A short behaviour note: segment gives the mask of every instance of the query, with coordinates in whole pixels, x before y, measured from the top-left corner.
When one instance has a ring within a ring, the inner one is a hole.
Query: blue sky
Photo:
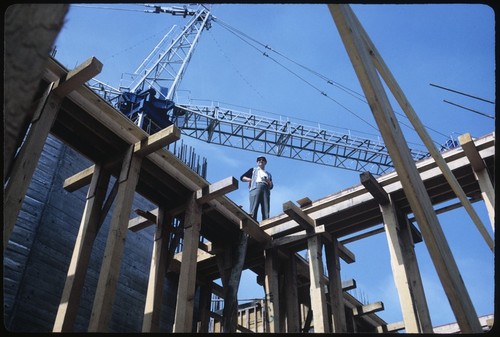
[[[256,115],[272,118],[284,118],[309,126],[317,126],[370,139],[380,138],[373,116],[362,95],[360,86],[327,6],[323,4],[220,4],[210,6],[216,20],[209,31],[204,31],[177,93],[177,100],[213,101],[252,110]],[[387,64],[433,140],[439,145],[466,132],[477,138],[495,131],[494,119],[448,104],[444,99],[494,117],[495,108],[493,104],[438,88],[429,84],[438,85],[491,101],[495,101],[495,45],[494,12],[489,6],[476,4],[375,5],[356,4],[351,7]],[[132,73],[174,23],[182,27],[189,20],[167,14],[152,14],[141,12],[147,8],[140,4],[89,4],[71,6],[64,26],[56,42],[57,53],[55,57],[70,70],[94,55],[104,64],[99,80],[118,88],[122,73]],[[478,315],[494,313],[494,256],[465,211],[460,209],[439,216],[440,222]],[[360,183],[358,172],[268,155],[267,169],[273,174],[275,187],[271,196],[271,216],[282,214],[282,203],[308,197],[313,201]],[[389,323],[401,321],[402,317],[392,275],[386,238],[384,233],[346,245],[357,256],[354,264],[341,266],[342,280],[355,278],[358,288],[351,293],[369,302],[382,301],[386,309],[378,314]],[[198,155],[208,158],[208,182],[215,182],[230,176],[238,177],[255,163],[257,153],[205,143],[184,136],[184,143],[194,146]],[[424,243],[415,246],[433,325],[456,322]],[[285,56],[333,81],[337,85],[331,85],[309,72],[304,72],[276,54],[272,54],[275,62],[228,31],[221,23],[234,28]],[[402,110],[390,97],[410,148],[425,150]],[[240,287],[240,298],[263,298],[263,292],[252,273],[246,272]],[[245,184],[240,183],[240,188],[227,196],[236,203],[248,209],[248,192]],[[493,235],[484,205],[478,202],[474,206],[489,232]],[[301,79],[286,70],[283,65],[300,74]]]

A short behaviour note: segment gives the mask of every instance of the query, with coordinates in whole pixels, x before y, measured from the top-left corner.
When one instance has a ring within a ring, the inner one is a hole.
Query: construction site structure
[[[433,205],[459,197],[461,202],[454,207],[470,207],[459,196],[466,194],[468,203],[484,201],[491,219],[494,219],[494,191],[490,172],[494,171],[495,133],[474,140],[466,133],[459,138],[461,147],[441,153],[430,147],[431,157],[415,162],[398,136],[397,124],[385,125],[391,118],[384,91],[372,75],[376,67],[395,92],[397,87],[349,6],[328,5],[367,96],[373,107],[385,141],[396,170],[379,177],[363,171],[359,185],[312,202],[309,198],[283,203],[283,213],[258,223],[224,194],[238,188],[238,182],[233,176],[211,184],[165,148],[180,138],[181,130],[173,124],[150,135],[84,84],[100,72],[102,64],[92,57],[70,72],[53,58],[49,59],[34,100],[32,115],[22,144],[14,159],[8,177],[4,177],[4,254],[9,253],[6,271],[15,270],[17,258],[23,255],[22,242],[24,227],[17,224],[32,221],[29,212],[20,213],[23,206],[33,202],[26,195],[44,148],[53,136],[90,162],[88,166],[62,179],[64,190],[53,188],[68,198],[73,193],[86,193],[78,231],[69,245],[72,252],[63,288],[52,290],[49,296],[31,284],[18,291],[25,295],[7,303],[15,308],[27,303],[42,316],[28,318],[41,320],[54,318],[52,332],[72,332],[78,317],[87,316],[89,332],[120,331],[125,325],[116,324],[138,319],[130,314],[132,300],[144,294],[141,332],[159,332],[165,319],[172,322],[169,332],[208,332],[211,317],[219,321],[223,332],[254,331],[237,321],[254,319],[256,332],[260,321],[265,332],[380,332],[405,330],[410,333],[431,333],[433,328],[413,246],[421,241],[426,244],[462,333],[480,333],[483,329],[439,225]],[[383,302],[361,303],[346,291],[355,287],[355,280],[341,281],[340,262],[355,263],[355,256],[344,244],[382,231],[386,233],[403,318],[402,322],[386,323],[375,314],[384,308]],[[151,234],[149,265],[142,261],[126,269],[133,270],[147,267],[146,288],[138,292],[133,278],[127,278],[120,272],[127,254],[138,254],[137,247],[125,246],[131,234],[149,230]],[[265,290],[265,300],[247,311],[236,303],[242,270],[251,269]],[[47,267],[58,257],[59,247],[52,244],[69,242],[58,237],[56,228],[43,243]],[[99,272],[90,275],[98,233],[108,226],[103,253],[97,259]],[[50,223],[64,223],[71,208],[63,208],[36,232],[40,234],[51,228]],[[223,312],[214,312],[210,306],[212,293],[224,299]],[[134,200],[138,195],[148,201],[142,203],[147,209],[136,209],[132,217]],[[90,297],[84,283],[87,278],[95,279],[96,286]],[[43,306],[58,301],[57,311],[48,314]],[[124,287],[134,290],[123,302]],[[49,281],[35,277],[38,287]],[[296,252],[308,251],[307,261]],[[173,218],[179,218],[178,226],[173,226]],[[399,101],[405,101],[404,95],[398,92]],[[166,310],[172,315],[168,318],[162,317]],[[355,235],[373,227],[374,231]],[[176,252],[182,237],[182,250]],[[490,247],[491,238],[483,236]],[[407,218],[412,212],[416,219]]]

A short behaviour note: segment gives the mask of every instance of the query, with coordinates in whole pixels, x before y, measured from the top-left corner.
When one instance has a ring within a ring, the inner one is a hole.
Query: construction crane
[[[192,18],[177,36],[170,38],[174,27],[165,35],[133,74],[124,74],[119,90],[94,79],[88,85],[139,126],[151,134],[168,126],[174,124],[186,135],[210,143],[330,166],[361,172],[368,171],[375,175],[380,175],[393,169],[393,163],[385,146],[380,139],[376,140],[331,131],[318,127],[313,127],[255,115],[249,112],[235,110],[212,103],[204,106],[174,101],[174,96],[188,65],[190,59],[204,29],[210,29],[212,22],[217,20],[206,7],[201,5],[195,10],[186,7],[167,7],[152,5],[145,5],[153,8],[149,13],[166,13]],[[427,152],[410,150],[414,160],[419,160],[428,156]]]

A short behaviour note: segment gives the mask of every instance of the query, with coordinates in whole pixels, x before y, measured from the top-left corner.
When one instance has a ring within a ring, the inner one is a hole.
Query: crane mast
[[[203,30],[210,29],[212,20],[216,20],[205,6],[200,6],[195,10],[184,7],[167,7],[147,5],[154,8],[150,13],[167,13],[191,17],[189,22],[176,37],[170,39],[174,26],[161,40],[133,74],[125,74],[118,90],[94,79],[89,82],[89,86],[147,132],[152,134],[174,123],[186,135],[210,143],[330,166],[361,172],[368,171],[377,176],[393,169],[392,161],[384,144],[380,141],[334,132],[318,127],[310,127],[285,121],[271,119],[213,104],[203,106],[190,103],[174,103],[174,95],[180,83]],[[428,153],[410,150],[414,161],[427,157]]]

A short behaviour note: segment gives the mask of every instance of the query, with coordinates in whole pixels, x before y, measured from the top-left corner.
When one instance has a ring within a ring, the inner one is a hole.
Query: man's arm
[[[244,182],[250,182],[252,178],[252,176],[253,168],[251,168],[247,171],[242,175],[241,174],[240,180]]]

